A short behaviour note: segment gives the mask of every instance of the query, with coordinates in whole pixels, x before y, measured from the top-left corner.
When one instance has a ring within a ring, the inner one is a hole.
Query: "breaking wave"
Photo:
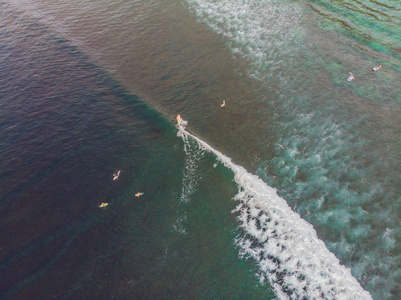
[[[233,163],[231,159],[187,131],[183,127],[179,127],[179,136],[183,138],[185,152],[195,146],[192,141],[195,141],[197,150],[190,150],[198,153],[196,157],[200,157],[200,151],[213,153],[223,164],[234,172],[234,178],[238,186],[238,192],[234,199],[239,203],[234,211],[237,215],[243,234],[237,237],[236,244],[240,249],[240,257],[251,257],[258,263],[261,281],[268,280],[280,299],[365,299],[372,299],[371,295],[362,288],[358,282],[351,274],[350,269],[340,264],[339,260],[328,250],[323,241],[318,238],[313,226],[304,220],[288,206],[285,200],[277,195],[276,190],[270,187],[257,176],[249,173],[244,168]]]

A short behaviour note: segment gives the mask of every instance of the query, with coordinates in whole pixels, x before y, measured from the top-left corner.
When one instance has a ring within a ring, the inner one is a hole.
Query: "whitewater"
[[[82,285],[73,279],[62,284],[67,287],[76,284],[84,294],[98,290],[99,283],[115,280],[115,290],[104,287],[102,293],[120,293],[120,278],[147,272],[148,291],[174,289],[174,297],[228,298],[234,297],[260,299],[260,290],[271,299],[270,282],[278,298],[400,299],[400,177],[400,60],[391,49],[400,49],[399,31],[400,9],[384,0],[375,1],[361,0],[352,7],[343,1],[209,0],[129,1],[58,1],[54,4],[47,1],[12,0],[3,3],[5,56],[4,65],[10,68],[3,85],[6,92],[28,74],[35,74],[16,96],[19,101],[5,101],[3,111],[29,113],[32,85],[37,84],[37,104],[43,103],[43,117],[48,116],[50,106],[43,99],[48,79],[63,78],[55,96],[59,101],[47,100],[59,106],[70,98],[64,88],[73,92],[74,105],[61,110],[68,125],[77,111],[82,119],[78,132],[93,124],[95,135],[89,129],[86,143],[101,135],[109,140],[109,126],[117,130],[127,119],[127,135],[113,143],[88,144],[95,152],[90,157],[103,162],[99,173],[104,173],[105,165],[123,170],[124,176],[105,193],[101,184],[96,193],[82,198],[86,208],[89,197],[95,201],[117,199],[117,193],[128,181],[128,165],[135,166],[131,174],[137,184],[144,177],[154,192],[163,191],[151,202],[149,190],[131,184],[131,189],[147,191],[146,201],[134,201],[135,209],[121,209],[134,214],[127,219],[127,243],[115,243],[128,246],[122,265],[104,265],[103,270],[112,269],[123,275],[106,277],[93,262],[93,274],[103,274],[99,280],[88,280]],[[142,234],[149,262],[157,255],[159,246],[149,247],[149,232],[157,245],[171,236],[162,253],[173,262],[157,274],[138,255],[142,246],[138,241]],[[178,112],[191,121],[191,132],[221,152],[216,152],[184,130],[182,139],[159,139],[161,133],[172,133],[168,120]],[[71,190],[71,198],[57,196],[58,189],[37,194],[37,200],[55,196],[63,206],[77,196],[81,184],[87,188],[103,181],[87,176],[88,182],[80,180]],[[53,271],[67,273],[60,263],[55,263],[50,272],[46,271],[41,289],[49,295],[55,290]],[[153,150],[161,148],[161,164],[155,154],[145,158],[137,142],[128,144],[131,136],[142,140],[142,134]],[[82,88],[82,99],[90,98],[88,105],[75,94],[83,86],[90,87],[99,69],[107,75],[107,84],[101,78],[91,93]],[[150,225],[133,238],[131,228],[143,220],[161,230],[158,236]],[[19,146],[30,162],[39,160],[37,150]],[[104,91],[114,90],[124,88],[123,101],[109,98]],[[58,164],[65,172],[66,183],[79,171],[62,164]],[[153,110],[138,124],[131,119],[139,110]],[[94,122],[103,102],[112,114]],[[50,175],[43,180],[60,177],[43,169],[33,168],[32,175],[42,178],[42,171]],[[8,253],[14,253],[15,234],[9,232]],[[23,281],[22,260],[15,267],[15,278]],[[32,187],[43,181],[35,181],[20,192],[22,202]],[[169,286],[169,279],[186,271],[188,275]],[[148,107],[132,107],[137,94]],[[153,109],[165,117],[161,125],[154,120]],[[102,234],[102,240],[112,243],[116,233]],[[120,162],[125,147],[129,147],[128,163]],[[137,285],[137,290],[125,289],[140,298],[143,288]],[[36,113],[32,122],[24,116],[23,124],[37,124]],[[23,174],[14,181],[18,184],[29,179]],[[189,290],[185,285],[192,275],[200,284],[191,281]],[[356,78],[350,83],[346,81],[350,70]],[[383,64],[380,72],[372,72],[371,67]],[[81,60],[92,63],[83,72]],[[23,235],[19,235],[22,245],[30,245]],[[196,261],[196,273],[186,266]],[[146,132],[142,126],[148,121],[152,130]],[[221,99],[227,99],[227,107],[220,109]],[[10,136],[10,141],[23,132],[18,130]],[[88,84],[82,84],[82,74],[87,74]],[[69,271],[72,277],[80,271],[79,267]],[[93,161],[87,159],[86,171],[92,167]],[[32,224],[38,224],[36,217],[32,208]],[[77,162],[83,162],[82,155],[76,152]],[[71,249],[80,248],[80,244],[73,241]],[[201,274],[213,274],[207,282]],[[37,284],[28,286],[25,292],[31,292]],[[79,80],[66,87],[71,77]],[[50,161],[46,152],[42,154],[43,161]],[[13,230],[19,227],[4,220]],[[22,67],[20,58],[27,61],[26,68]],[[41,130],[42,138],[47,139],[48,133]],[[104,153],[118,153],[112,159]],[[13,153],[12,148],[6,145],[7,153]],[[72,262],[79,260],[67,253]],[[120,205],[134,205],[131,200]],[[117,206],[110,205],[107,214]],[[50,261],[43,250],[44,261]],[[228,285],[227,274],[233,274]],[[119,121],[111,126],[110,119]],[[6,191],[13,186],[7,182]],[[35,272],[35,264],[29,271]]]
[[[236,239],[235,243],[240,249],[240,258],[253,258],[259,266],[261,283],[267,278],[279,299],[372,299],[371,295],[362,288],[358,282],[351,274],[350,269],[340,264],[339,260],[326,247],[323,241],[319,239],[313,226],[304,220],[290,208],[286,201],[277,194],[276,189],[269,186],[257,176],[249,173],[246,169],[233,163],[231,159],[194,135],[185,130],[186,123],[176,127],[180,130],[177,135],[182,138],[188,156],[191,145],[190,139],[196,141],[198,148],[214,154],[220,162],[233,171],[235,181],[238,186],[238,192],[234,198],[239,203],[233,212],[238,214],[239,225],[245,233]]]

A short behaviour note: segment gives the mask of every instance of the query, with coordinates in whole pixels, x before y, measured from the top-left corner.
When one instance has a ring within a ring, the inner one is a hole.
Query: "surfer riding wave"
[[[176,124],[177,129],[185,129],[185,125],[186,126],[188,122],[182,119],[180,115],[178,114],[176,118],[177,122],[177,126]]]

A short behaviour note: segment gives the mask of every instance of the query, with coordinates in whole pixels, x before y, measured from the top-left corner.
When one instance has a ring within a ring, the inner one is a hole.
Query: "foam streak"
[[[257,261],[261,274],[261,278],[268,278],[277,295],[281,299],[372,299],[371,295],[362,288],[358,282],[351,274],[350,269],[340,264],[339,260],[327,249],[323,241],[318,238],[313,226],[304,220],[288,206],[285,200],[277,195],[276,190],[268,186],[257,176],[249,173],[244,168],[233,163],[230,158],[226,156],[195,136],[191,134],[181,127],[179,133],[188,148],[188,137],[195,140],[201,148],[216,155],[223,164],[234,172],[235,180],[239,187],[239,192],[234,198],[239,203],[235,211],[238,215],[238,219],[245,235],[235,240],[241,250],[240,256],[251,257]]]

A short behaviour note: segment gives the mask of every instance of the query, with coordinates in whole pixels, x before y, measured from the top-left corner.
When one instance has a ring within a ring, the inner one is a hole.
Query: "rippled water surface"
[[[9,0],[1,3],[0,166],[1,225],[5,233],[0,240],[0,286],[3,297],[74,298],[177,298],[381,299],[399,299],[401,276],[400,245],[401,179],[401,7],[398,1],[385,0],[337,1],[176,0],[162,1],[41,1]],[[175,116],[179,113],[189,123],[176,137]],[[121,179],[113,182],[112,173],[121,169]],[[133,197],[139,190],[146,193],[142,198]],[[102,202],[110,203],[105,210],[97,206]],[[355,80],[346,81],[351,71]],[[380,65],[381,69],[373,73],[372,68]]]

